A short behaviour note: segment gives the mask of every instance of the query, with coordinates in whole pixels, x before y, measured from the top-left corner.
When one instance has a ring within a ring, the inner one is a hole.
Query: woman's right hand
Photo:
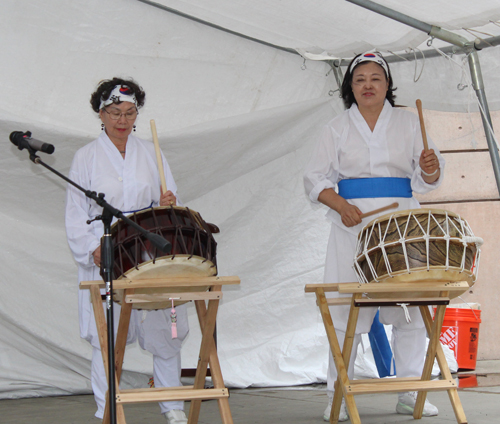
[[[361,217],[362,213],[359,208],[345,201],[339,208],[338,212],[341,216],[342,223],[347,227],[352,227],[361,223],[362,221]]]
[[[362,212],[355,206],[347,202],[347,200],[342,197],[335,192],[332,188],[327,188],[320,193],[318,197],[318,201],[334,210],[340,214],[342,222],[346,227],[352,227],[356,225],[361,223],[362,219],[361,218]]]
[[[92,254],[93,256],[94,264],[98,267],[100,267],[101,263],[101,246],[99,246]]]

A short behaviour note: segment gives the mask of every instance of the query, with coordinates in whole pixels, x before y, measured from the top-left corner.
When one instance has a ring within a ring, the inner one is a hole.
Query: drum
[[[415,209],[395,212],[378,217],[365,226],[358,235],[354,264],[354,268],[360,283],[393,282],[446,282],[467,281],[471,287],[477,277],[482,239],[474,236],[467,222],[458,215],[449,211],[434,209]],[[418,293],[418,285],[413,297],[423,297],[424,293]]]
[[[201,217],[199,213],[187,208],[174,206],[147,209],[127,216],[133,221],[146,230],[160,235],[171,243],[172,249],[168,255],[158,250],[137,230],[122,220],[115,222],[111,228],[114,251],[113,279],[148,279],[168,277],[211,276],[217,275],[216,258],[216,243],[212,234],[220,232],[215,225],[206,223]],[[133,307],[137,309],[162,309],[172,307],[171,302],[134,303]],[[135,293],[152,295],[165,292],[164,288],[135,289]],[[209,287],[187,287],[180,289],[168,289],[169,293],[184,291],[206,291]],[[114,300],[120,304],[123,300],[123,290],[114,290]],[[176,301],[176,305],[183,303]]]

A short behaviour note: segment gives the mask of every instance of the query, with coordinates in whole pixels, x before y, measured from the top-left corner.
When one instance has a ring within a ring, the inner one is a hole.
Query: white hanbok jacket
[[[70,169],[69,178],[84,188],[99,193],[105,193],[105,200],[113,206],[125,213],[151,206],[158,206],[161,193],[161,183],[153,143],[142,140],[132,135],[128,136],[126,157],[124,159],[104,131],[97,139],[77,151]],[[98,268],[94,263],[92,254],[99,245],[103,230],[102,221],[95,221],[88,225],[87,220],[92,219],[101,214],[102,208],[75,187],[68,185],[67,192],[65,221],[69,246],[78,265],[78,281],[101,279]],[[81,337],[87,340],[95,347],[99,348],[99,342],[88,290],[79,290],[79,316]],[[184,307],[177,310],[179,338],[175,343],[180,345],[187,331],[187,315]],[[164,156],[162,156],[167,188],[176,195],[177,188],[169,166]],[[136,336],[136,330],[131,321],[128,341],[133,341]],[[115,304],[115,326],[118,321],[119,306]],[[171,356],[167,352],[166,357]]]

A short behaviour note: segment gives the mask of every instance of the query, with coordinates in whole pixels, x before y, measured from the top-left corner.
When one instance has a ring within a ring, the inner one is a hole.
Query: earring
[[[103,123],[101,123],[101,130],[104,130],[105,127]]]
[[[134,133],[136,130],[136,126],[134,123],[133,128]]]

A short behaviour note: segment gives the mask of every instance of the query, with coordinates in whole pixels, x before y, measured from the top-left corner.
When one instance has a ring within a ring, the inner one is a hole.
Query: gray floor
[[[237,389],[230,390],[230,406],[234,422],[238,424],[298,423],[307,424],[321,424],[323,411],[326,405],[325,385],[320,385],[287,388]],[[92,417],[96,409],[92,395],[58,397],[11,400],[0,400],[0,424],[81,424],[88,423],[97,424],[101,421]],[[463,373],[459,374],[460,397],[469,423],[478,424],[500,423],[500,361],[480,361],[475,370],[468,379],[462,378]],[[399,415],[395,413],[397,395],[393,394],[357,395],[356,400],[362,422],[369,424],[408,423],[414,421],[412,417]],[[165,419],[159,414],[159,407],[154,403],[129,405],[125,407],[127,424],[166,424]],[[429,394],[429,400],[439,408],[439,416],[421,419],[423,424],[434,424],[457,423],[446,392],[434,392]],[[199,424],[213,424],[221,422],[216,401],[207,401],[202,404]],[[462,387],[473,381],[477,380],[477,387]],[[190,407],[187,401],[186,410]]]

